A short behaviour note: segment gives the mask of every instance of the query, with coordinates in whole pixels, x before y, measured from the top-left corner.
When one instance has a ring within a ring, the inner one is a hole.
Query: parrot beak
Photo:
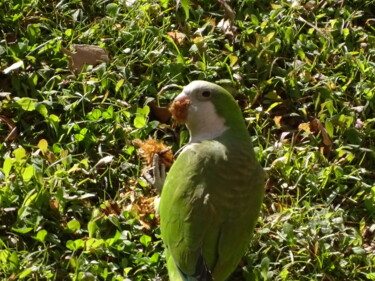
[[[188,98],[188,96],[183,92],[176,97],[170,107],[169,108],[170,113],[171,111],[172,116],[176,121],[178,123],[185,123],[187,119],[188,111],[189,105],[190,107],[191,102]]]

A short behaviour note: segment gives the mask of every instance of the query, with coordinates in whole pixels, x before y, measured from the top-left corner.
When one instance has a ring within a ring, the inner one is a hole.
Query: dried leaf
[[[357,118],[355,126],[356,129],[362,129],[364,126],[364,122],[358,118]]]
[[[81,72],[85,65],[96,65],[102,62],[109,62],[109,58],[108,55],[104,49],[100,47],[95,45],[77,44],[73,44],[73,48],[75,49],[75,52],[72,52],[64,48],[62,50],[65,54],[69,56],[69,62],[70,60],[69,69],[77,74]]]
[[[291,133],[289,132],[283,132],[280,137],[280,141],[281,143],[285,143],[289,141],[285,138]]]
[[[333,144],[324,126],[319,120],[315,119],[310,122],[310,128],[312,132],[316,132],[316,133],[320,132],[322,136],[324,146],[329,146],[329,148]]]
[[[114,157],[113,155],[109,155],[107,156],[106,156],[102,158],[97,162],[95,166],[99,166],[104,164],[108,164],[112,162]]]
[[[275,124],[277,128],[281,128],[281,122],[282,116],[275,116],[274,119]]]
[[[155,226],[159,223],[155,215],[151,219],[150,214],[154,214],[156,213],[154,205],[154,201],[158,198],[158,196],[147,198],[141,195],[142,196],[138,196],[136,201],[132,204],[131,209],[131,210],[135,210],[139,215],[140,219],[140,221],[144,229],[149,230],[153,227],[151,226]]]
[[[167,33],[174,41],[176,44],[177,45],[181,45],[179,46],[183,45],[184,41],[186,37],[186,34],[179,32],[177,30],[173,30],[175,31],[167,32]]]
[[[52,199],[49,201],[49,204],[50,208],[54,211],[58,211],[59,207],[59,204],[56,200]]]
[[[9,92],[0,92],[0,96],[1,98],[5,98],[10,99],[10,97],[11,93]],[[1,89],[1,85],[0,87]]]
[[[186,99],[182,100],[175,100],[171,105],[169,108],[169,110],[176,121],[178,123],[184,123],[186,120],[189,106],[191,102],[189,99]]]
[[[121,213],[121,209],[117,202],[114,201],[108,202],[109,201],[105,202],[105,207],[103,208],[102,209],[105,215],[108,216],[112,215],[117,216],[119,216]]]
[[[154,118],[162,123],[166,123],[171,117],[171,114],[168,108],[169,107],[159,107],[156,103],[155,101],[152,101],[148,104],[151,110],[151,114],[155,117]]]
[[[52,152],[47,152],[46,155],[47,161],[51,164],[55,162],[56,161],[56,157],[54,153]]]
[[[218,27],[223,33],[227,33],[231,34],[232,32],[232,25],[230,20],[226,19],[223,18],[217,25],[217,29]]]
[[[311,134],[310,125],[310,123],[301,123],[300,125],[299,123],[298,129],[306,132],[309,134]]]
[[[143,141],[139,139],[134,139],[133,144],[140,148],[139,152],[140,154],[145,160],[148,166],[152,165],[154,155],[157,154],[159,155],[159,161],[166,166],[167,170],[171,166],[174,160],[173,159],[173,154],[170,148],[171,147],[166,146],[163,142],[152,139],[149,139],[143,142]]]
[[[9,128],[9,133],[5,139],[5,141],[11,141],[15,139],[18,135],[17,128],[14,122],[9,118],[3,115],[0,115],[0,121],[2,121],[6,123]]]
[[[217,0],[217,2],[221,5],[224,10],[225,14],[225,18],[231,20],[229,21],[233,22],[235,18],[235,13],[226,0]]]
[[[24,65],[24,62],[23,61],[19,61],[15,63],[3,70],[3,73],[6,74],[7,74],[13,71],[18,69]]]

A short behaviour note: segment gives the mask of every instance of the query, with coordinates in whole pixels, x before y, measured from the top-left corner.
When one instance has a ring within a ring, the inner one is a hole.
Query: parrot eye
[[[209,91],[204,91],[201,93],[202,97],[207,98],[209,98],[211,96],[211,92]]]

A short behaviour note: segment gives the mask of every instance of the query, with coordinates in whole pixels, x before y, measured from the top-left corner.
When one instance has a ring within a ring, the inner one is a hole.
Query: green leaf
[[[108,110],[102,113],[102,117],[105,119],[112,119],[114,116],[114,111],[113,106],[111,106],[107,109]]]
[[[85,243],[82,239],[78,239],[74,241],[70,240],[67,241],[66,246],[68,249],[76,251],[77,250],[84,248]]]
[[[28,39],[30,40],[30,44],[35,44],[41,33],[41,31],[38,24],[29,24],[27,27]]]
[[[270,42],[273,37],[275,36],[276,32],[271,32],[265,37],[265,41],[268,42]]]
[[[30,214],[28,206],[33,203],[38,195],[38,193],[34,190],[36,189],[32,189],[27,195],[24,200],[24,204],[23,202],[24,208],[21,208],[19,212],[20,215],[18,216],[21,218],[23,218]]]
[[[95,249],[101,247],[104,243],[105,245],[105,241],[102,239],[97,239],[91,238],[93,239],[89,239],[86,243],[86,247],[89,249],[90,248]]]
[[[33,178],[34,174],[34,168],[33,166],[29,164],[24,170],[22,174],[22,177],[25,182],[28,182]]]
[[[19,268],[19,262],[18,253],[15,251],[13,251],[9,256],[9,260],[6,260],[2,262],[5,263],[9,264],[10,268],[12,271],[20,269]]]
[[[75,134],[74,137],[76,141],[80,142],[84,140],[85,136],[80,134]]]
[[[150,236],[146,235],[142,235],[140,239],[140,241],[143,245],[147,247],[150,243],[151,243],[152,239]]]
[[[155,253],[151,256],[150,261],[150,262],[155,263],[157,263],[159,261],[160,255],[159,253]]]
[[[145,105],[147,106],[142,107],[144,108],[139,108],[137,109],[137,113],[140,114],[147,116],[149,114],[150,110],[149,106]]]
[[[2,169],[4,174],[7,179],[9,175],[12,167],[13,165],[14,160],[12,158],[8,157],[7,157],[4,162],[3,165],[3,169]]]
[[[34,229],[30,227],[25,227],[23,228],[12,228],[12,231],[22,234],[24,234],[28,233]]]
[[[20,162],[24,159],[26,158],[27,154],[25,149],[21,147],[18,148],[13,151],[13,154],[15,157],[16,162]]]
[[[37,145],[41,152],[44,154],[48,151],[48,144],[47,140],[43,139],[41,139],[38,143],[38,145]]]
[[[125,81],[124,79],[120,79],[116,84],[115,89],[116,94],[120,89]]]
[[[117,13],[119,8],[117,4],[113,3],[111,3],[106,6],[106,13],[111,17],[116,17]]]
[[[289,274],[289,272],[287,268],[285,268],[280,272],[279,276],[283,279],[281,280],[286,280]]]
[[[325,123],[325,128],[330,138],[333,138],[334,136],[334,128],[332,122],[328,120],[326,120]]]
[[[189,12],[190,4],[190,0],[180,0],[180,3],[184,11],[186,18],[187,21],[189,18]]]
[[[256,15],[252,14],[251,13],[250,19],[253,25],[257,27],[259,26],[259,20]]]
[[[102,115],[102,113],[100,109],[95,109],[90,113],[89,113],[87,117],[88,117],[88,119],[96,121],[100,119]]]
[[[352,250],[354,254],[360,255],[364,255],[366,254],[365,250],[361,247],[353,247]]]
[[[87,228],[88,228],[89,233],[89,237],[94,237],[94,235],[96,232],[98,228],[98,227],[95,221],[89,221]]]
[[[295,33],[294,34],[294,29],[291,27],[289,27],[285,29],[285,39],[288,44],[290,44],[292,41],[293,37]]]
[[[281,102],[276,102],[272,104],[271,104],[267,110],[266,112],[269,112],[274,108],[283,103]]]
[[[43,229],[39,231],[38,231],[37,235],[34,238],[39,241],[43,243],[45,242],[45,237],[46,237],[48,233],[47,230]]]
[[[118,241],[121,235],[121,233],[117,230],[114,237],[112,238],[110,238],[106,240],[106,244],[107,246],[111,246],[117,241]]]
[[[78,220],[72,220],[68,222],[67,225],[68,229],[74,232],[78,231],[79,229],[80,231],[81,226]]]
[[[33,272],[33,268],[28,268],[26,269],[25,269],[20,273],[19,278],[22,279],[28,276],[29,275]]]
[[[270,263],[270,259],[268,257],[264,257],[261,262],[261,266],[263,274],[266,274],[268,271]]]
[[[283,225],[283,231],[286,235],[290,236],[294,234],[293,231],[293,225],[292,225],[287,222],[286,221]]]
[[[301,60],[304,60],[305,58],[305,53],[302,49],[298,49],[298,51],[297,52]]]
[[[142,128],[146,126],[148,118],[147,117],[150,111],[149,105],[148,107],[147,105],[142,108],[138,108],[136,114],[136,116],[133,122],[134,126],[139,129],[140,128]]]
[[[46,106],[44,104],[38,103],[36,107],[36,109],[43,117],[47,118],[48,116],[48,110]]]
[[[64,33],[67,37],[71,37],[73,34],[73,30],[69,28],[70,29],[66,29]]]
[[[350,34],[350,30],[347,28],[343,28],[342,31],[344,39],[346,39],[349,34]]]
[[[28,111],[33,111],[37,108],[35,106],[35,102],[34,100],[30,98],[24,97],[25,98],[21,98],[16,101],[21,107],[23,110]]]
[[[167,8],[169,3],[169,0],[160,0],[161,5],[163,8]]]

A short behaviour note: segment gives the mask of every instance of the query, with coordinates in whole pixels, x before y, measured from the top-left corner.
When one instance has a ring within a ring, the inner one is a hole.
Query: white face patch
[[[217,114],[214,106],[211,101],[206,101],[192,100],[192,103],[189,108],[187,120],[186,124],[190,132],[190,142],[198,142],[204,140],[208,140],[213,139],[219,136],[225,132],[229,128],[225,124],[225,120]]]

